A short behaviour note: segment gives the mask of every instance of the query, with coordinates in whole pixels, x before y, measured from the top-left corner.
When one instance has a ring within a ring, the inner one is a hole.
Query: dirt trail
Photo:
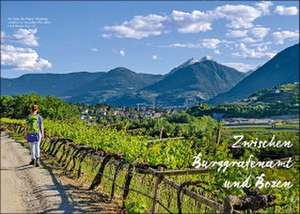
[[[54,174],[52,170],[43,164],[42,167],[36,167],[28,165],[30,158],[29,151],[18,143],[9,137],[5,132],[1,132],[1,208],[0,213],[30,213],[34,212],[63,213],[78,213],[85,212],[108,213],[118,213],[116,204],[108,201],[105,196],[97,193],[82,189],[79,185],[75,186],[73,181],[63,177],[59,178]],[[98,200],[93,200],[96,194]]]

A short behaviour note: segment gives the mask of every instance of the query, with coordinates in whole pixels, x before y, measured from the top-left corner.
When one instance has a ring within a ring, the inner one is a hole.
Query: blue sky
[[[143,73],[165,74],[175,67],[192,57],[199,59],[204,56],[209,56],[216,61],[245,71],[260,66],[281,50],[298,42],[299,38],[299,6],[297,1],[275,1],[271,2],[253,1],[175,2],[84,2],[77,1],[19,2],[2,2],[1,25],[1,77],[16,77],[26,73],[62,73],[84,71],[107,71],[119,66],[126,67],[136,72]]]

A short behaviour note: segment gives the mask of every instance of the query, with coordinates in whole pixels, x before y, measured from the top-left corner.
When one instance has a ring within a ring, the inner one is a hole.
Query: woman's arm
[[[44,136],[44,126],[42,121],[41,126],[41,137],[43,140]]]
[[[27,139],[27,125],[25,125],[24,136],[25,139]]]
[[[28,118],[26,118],[25,125],[24,134],[24,138],[27,139],[28,129],[28,127],[27,122],[28,124]]]
[[[40,133],[41,135],[41,139],[45,138],[44,137],[44,128],[43,123],[43,119],[39,114],[39,119],[38,117],[39,121],[38,119]]]

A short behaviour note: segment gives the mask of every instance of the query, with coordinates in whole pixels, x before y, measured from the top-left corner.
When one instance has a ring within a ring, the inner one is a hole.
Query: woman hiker
[[[44,136],[43,120],[41,116],[38,114],[39,108],[38,110],[38,105],[32,105],[31,110],[31,114],[27,117],[26,124],[25,135],[30,146],[31,162],[28,164],[33,165],[35,165],[37,168],[40,164],[40,143]]]

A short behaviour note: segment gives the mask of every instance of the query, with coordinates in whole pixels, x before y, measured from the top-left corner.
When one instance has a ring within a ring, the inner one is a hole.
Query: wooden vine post
[[[127,173],[125,177],[125,182],[123,188],[122,205],[122,209],[125,209],[125,202],[128,196],[130,188],[129,190],[129,187],[131,182],[135,169],[133,165],[131,163],[128,167]]]
[[[160,141],[163,137],[164,127],[163,126],[160,130]]]
[[[218,121],[217,134],[216,140],[216,144],[217,146],[220,142],[221,136],[222,127],[221,129],[222,125],[221,127],[221,123],[222,122]]]
[[[214,114],[212,115],[215,120],[217,120],[217,130],[216,128],[217,133],[215,147],[220,143],[221,135],[221,126],[222,128],[221,122],[224,118],[224,113],[220,113],[214,112],[216,113],[212,113]]]
[[[157,201],[159,201],[160,190],[160,186],[159,186],[162,180],[162,175],[155,175],[155,179],[153,195],[153,201],[151,210],[151,214],[153,214],[157,213],[158,209],[158,205]],[[161,166],[157,169],[160,171],[164,169]]]

